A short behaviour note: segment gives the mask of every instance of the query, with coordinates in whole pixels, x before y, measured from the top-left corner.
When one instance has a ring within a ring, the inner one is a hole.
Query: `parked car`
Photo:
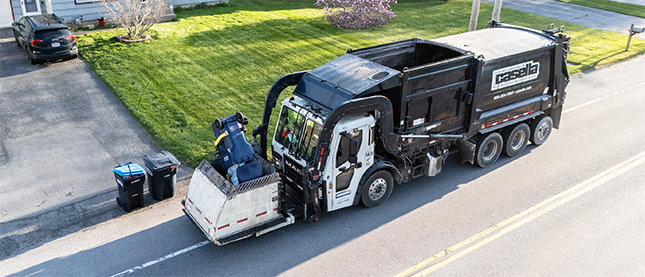
[[[12,23],[15,40],[19,46],[24,48],[27,52],[29,60],[33,64],[42,61],[53,59],[58,59],[78,56],[78,50],[75,37],[61,19],[54,14],[43,14],[45,15],[26,16],[17,21]]]

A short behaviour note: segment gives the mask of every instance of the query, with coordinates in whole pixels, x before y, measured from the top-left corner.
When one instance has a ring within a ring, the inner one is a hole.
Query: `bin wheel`
[[[244,125],[248,124],[248,120],[247,117],[244,116],[241,112],[237,112],[236,114],[236,118],[237,120],[240,124]]]
[[[223,125],[220,119],[216,119],[214,123],[216,128],[221,129],[222,129]]]
[[[480,168],[485,168],[495,163],[498,159],[502,151],[503,147],[503,139],[501,135],[496,132],[492,132],[487,135],[483,136],[477,143],[476,159],[476,163]]]

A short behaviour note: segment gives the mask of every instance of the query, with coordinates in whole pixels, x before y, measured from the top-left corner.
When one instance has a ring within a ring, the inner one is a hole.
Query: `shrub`
[[[127,39],[140,39],[146,31],[160,21],[165,12],[166,4],[164,0],[103,0],[99,2],[104,11],[107,15],[109,23],[124,29]]]
[[[326,15],[325,19],[333,25],[340,28],[349,29],[362,29],[379,26],[386,25],[396,16],[391,10],[390,4],[396,4],[397,0],[317,0],[316,5],[325,10]]]

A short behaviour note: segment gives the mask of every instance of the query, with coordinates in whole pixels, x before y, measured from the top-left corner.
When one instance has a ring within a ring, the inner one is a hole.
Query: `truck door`
[[[362,118],[370,121],[360,120],[351,121],[349,124],[345,124],[340,128],[335,128],[334,136],[332,144],[334,150],[330,156],[330,160],[332,161],[331,174],[327,176],[330,181],[327,186],[328,204],[328,211],[331,211],[346,207],[351,206],[355,197],[360,179],[373,160],[374,150],[374,144],[373,133],[374,121],[371,116]]]

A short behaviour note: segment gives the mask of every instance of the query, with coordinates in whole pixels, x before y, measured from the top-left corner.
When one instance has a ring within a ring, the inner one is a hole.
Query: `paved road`
[[[561,129],[554,131],[548,141],[540,147],[529,146],[524,154],[516,159],[502,158],[491,168],[479,169],[449,160],[439,177],[421,178],[395,188],[390,200],[383,205],[372,209],[353,207],[325,215],[320,222],[312,224],[298,223],[257,238],[252,238],[221,247],[208,244],[184,253],[176,252],[204,241],[204,235],[181,213],[180,198],[162,202],[152,209],[147,208],[64,237],[25,253],[0,262],[0,275],[113,275],[132,268],[134,275],[326,276],[393,276],[483,231],[589,179],[645,150],[643,126],[645,95],[645,58],[640,58],[574,77],[570,85]],[[633,168],[619,175],[603,178],[607,181],[559,206],[549,206],[552,210],[513,229],[498,229],[509,233],[496,239],[492,234],[484,236],[490,242],[434,272],[438,275],[585,275],[641,275],[645,271],[639,254],[645,246],[640,230],[645,226],[643,175],[645,165],[638,164]]]
[[[610,31],[626,35],[628,35],[628,31],[631,24],[642,27],[645,26],[645,19],[597,9],[549,0],[508,0],[503,2],[502,7],[539,15],[602,30]],[[645,5],[645,1],[640,0],[636,0],[634,4]],[[634,36],[645,40],[645,34],[638,34]],[[491,5],[495,0],[482,0]],[[500,20],[504,21],[504,15],[502,11]]]

